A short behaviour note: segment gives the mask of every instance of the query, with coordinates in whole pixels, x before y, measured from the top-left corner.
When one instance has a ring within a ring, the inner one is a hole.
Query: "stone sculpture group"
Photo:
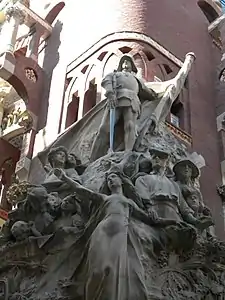
[[[157,134],[159,127],[182,87],[192,64],[194,55],[190,53],[187,57],[177,79],[157,86],[140,81],[135,74],[137,70],[132,58],[126,55],[121,58],[118,70],[106,76],[103,80],[102,84],[106,91],[107,103],[101,125],[92,145],[89,164],[85,165],[77,158],[78,153],[69,153],[63,145],[50,149],[48,155],[48,163],[45,168],[46,176],[45,181],[39,184],[26,183],[22,196],[9,189],[8,198],[12,196],[17,208],[9,213],[9,217],[2,229],[0,250],[4,258],[0,264],[0,288],[2,299],[13,300],[25,299],[40,300],[48,299],[94,300],[207,299],[225,299],[225,244],[217,239],[213,234],[213,220],[210,210],[205,204],[200,190],[197,184],[201,172],[187,154],[175,162],[173,156],[164,143],[151,143],[142,150],[140,136]],[[137,119],[141,116],[142,100],[156,102],[155,108],[142,125],[137,131]],[[115,151],[115,141],[117,134],[115,127],[120,118],[124,119],[124,138],[122,151]],[[106,144],[109,149],[108,153],[101,153]],[[164,92],[160,94],[157,89],[159,86]]]

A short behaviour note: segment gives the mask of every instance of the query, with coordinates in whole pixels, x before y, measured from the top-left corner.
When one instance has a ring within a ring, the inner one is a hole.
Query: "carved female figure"
[[[68,185],[64,183],[55,176],[54,171],[56,168],[60,168],[64,170],[69,177],[75,181],[81,183],[81,181],[80,177],[74,167],[74,165],[70,166],[68,166],[69,161],[68,157],[68,153],[65,147],[59,146],[59,147],[51,149],[51,150],[48,155],[48,160],[52,169],[48,171],[48,173],[43,184],[49,193],[50,192],[58,192],[60,197],[62,198],[68,195]]]
[[[187,159],[183,159],[178,162],[174,165],[173,170],[175,174],[177,182],[180,188],[182,194],[186,202],[193,212],[195,217],[212,217],[210,209],[204,204],[201,192],[200,191],[195,185],[195,180],[199,177],[200,173],[198,168],[191,160]],[[212,226],[206,230],[207,233],[211,238],[212,234],[210,231],[214,230]]]
[[[196,196],[198,199],[198,211],[199,211],[203,212],[206,216],[210,214],[210,210],[204,205],[201,192],[200,191],[194,184],[195,180],[199,177],[200,173],[198,168],[191,160],[187,159],[183,159],[176,163],[173,168],[176,178],[176,180],[181,190],[183,196],[189,206],[193,205],[195,206],[193,202],[191,205],[191,199],[196,202]]]
[[[55,175],[72,187],[79,197],[83,197],[83,201],[88,200],[95,204],[95,213],[93,214],[87,229],[94,228],[90,238],[84,267],[87,277],[85,284],[85,300],[90,300],[94,299],[99,300],[133,300],[140,299],[147,300],[147,293],[144,280],[144,270],[141,261],[141,252],[140,241],[130,222],[131,217],[141,220],[144,224],[157,225],[160,221],[152,215],[148,215],[138,207],[134,200],[138,197],[132,184],[122,173],[117,167],[113,167],[106,175],[106,179],[101,189],[101,193],[97,193],[90,190],[73,181],[61,170],[55,170]],[[74,276],[75,278],[79,275],[75,270]],[[171,220],[166,220],[165,225],[169,224]]]
[[[56,221],[55,228],[59,228],[65,233],[78,233],[78,231],[83,230],[84,226],[84,221],[81,216],[81,211],[77,200],[76,199],[76,195],[71,194],[63,199],[61,203],[61,214],[62,214],[60,219]]]

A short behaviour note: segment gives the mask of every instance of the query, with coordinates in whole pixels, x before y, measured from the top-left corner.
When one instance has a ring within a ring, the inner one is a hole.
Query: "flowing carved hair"
[[[110,188],[109,190],[107,179],[108,181],[108,176],[111,174],[115,174],[121,179],[123,192],[124,196],[132,200],[141,208],[144,208],[143,203],[141,198],[137,192],[132,182],[119,168],[120,167],[112,167],[105,175],[105,179],[99,191],[101,194],[110,195],[111,193]]]
[[[52,148],[48,154],[48,159],[49,163],[51,166],[52,167],[53,167],[53,163],[55,154],[59,152],[63,152],[65,153],[66,161],[67,164],[68,160],[68,153],[67,149],[63,146],[59,146],[55,148]]]

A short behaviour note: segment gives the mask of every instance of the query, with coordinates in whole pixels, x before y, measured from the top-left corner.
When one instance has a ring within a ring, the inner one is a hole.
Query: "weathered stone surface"
[[[159,122],[153,130],[149,128],[135,151],[123,148],[119,122],[115,135],[115,152],[107,152],[108,144],[98,159],[90,163],[91,146],[100,123],[105,103],[103,101],[66,133],[58,139],[52,148],[41,154],[43,165],[49,160],[43,169],[46,178],[33,183],[22,193],[17,193],[20,198],[16,201],[18,208],[9,214],[9,218],[2,231],[0,251],[5,258],[0,264],[0,281],[2,278],[2,295],[11,299],[41,300],[46,299],[112,300],[183,299],[224,299],[224,290],[225,244],[212,235],[210,229],[214,224],[210,210],[205,204],[199,186],[199,169],[190,158],[186,148],[168,130],[164,122]],[[154,110],[151,102],[143,102],[140,120],[136,123],[138,132]],[[158,105],[161,100],[156,100]]]

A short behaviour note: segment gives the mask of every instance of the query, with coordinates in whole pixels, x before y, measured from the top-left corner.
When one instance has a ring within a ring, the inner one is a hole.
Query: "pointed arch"
[[[117,68],[119,61],[119,57],[114,53],[112,53],[108,58],[105,63],[103,68],[103,72],[102,77],[103,77],[108,73],[112,72]]]
[[[211,23],[217,18],[221,15],[221,9],[216,5],[214,1],[210,0],[199,0],[198,3],[198,5],[209,22]]]

